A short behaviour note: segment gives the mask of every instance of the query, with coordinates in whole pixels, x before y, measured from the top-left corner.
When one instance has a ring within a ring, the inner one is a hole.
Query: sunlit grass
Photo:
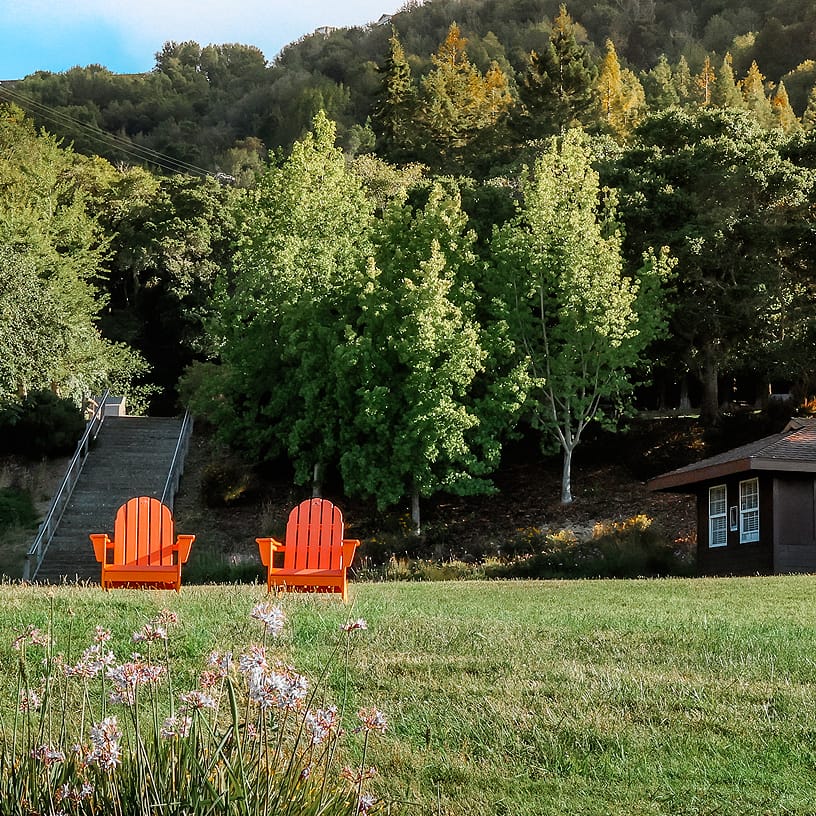
[[[291,620],[282,643],[298,669],[317,681],[336,643],[340,623],[361,617],[369,624],[350,641],[350,661],[330,660],[325,683],[327,699],[346,695],[347,712],[375,704],[389,718],[387,732],[369,747],[368,761],[379,769],[371,789],[405,813],[480,814],[813,814],[816,810],[816,578],[801,576],[745,579],[541,582],[467,582],[352,585],[350,606],[328,598],[292,595],[281,600]],[[112,642],[127,643],[132,633],[166,606],[180,614],[178,633],[167,643],[181,679],[194,680],[203,654],[248,642],[254,631],[247,612],[267,595],[261,586],[182,587],[181,594],[61,587],[53,596],[56,640],[79,645],[96,623],[112,628]],[[25,625],[47,625],[50,602],[47,588],[4,587],[0,642],[8,645]],[[3,718],[8,719],[13,701],[14,651],[0,647]],[[360,744],[344,746],[344,762],[360,761]]]

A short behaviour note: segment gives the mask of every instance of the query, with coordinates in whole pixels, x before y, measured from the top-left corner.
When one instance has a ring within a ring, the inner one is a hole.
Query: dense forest
[[[774,383],[807,407],[814,383],[816,204],[816,9],[809,3],[664,2],[639,0],[561,5],[540,0],[430,0],[368,27],[316,33],[286,47],[271,63],[253,46],[167,43],[149,75],[118,76],[97,65],[3,83],[0,133],[0,424],[14,425],[27,401],[46,391],[77,403],[108,385],[125,394],[133,409],[167,414],[184,402],[213,424],[225,443],[253,462],[284,461],[299,484],[339,478],[347,494],[376,498],[383,507],[411,497],[417,525],[419,499],[441,491],[484,492],[507,440],[522,432],[564,455],[563,501],[569,502],[571,454],[592,423],[611,427],[630,409],[696,404],[708,424],[734,403],[764,404]]]

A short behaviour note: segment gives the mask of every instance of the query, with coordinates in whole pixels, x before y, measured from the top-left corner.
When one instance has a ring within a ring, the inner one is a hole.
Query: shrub
[[[202,474],[201,489],[203,500],[208,507],[217,507],[232,506],[245,502],[251,501],[257,498],[257,485],[250,467],[236,461],[225,459],[226,460],[211,463],[206,466]]]
[[[0,532],[16,527],[32,528],[36,526],[38,517],[29,493],[12,488],[0,488]]]
[[[690,574],[693,567],[691,554],[668,540],[662,532],[654,526],[651,519],[642,514],[623,521],[595,525],[589,535],[578,535],[572,530],[549,532],[534,530],[521,531],[516,542],[511,542],[510,550],[520,554],[503,565],[496,565],[489,570],[491,577],[524,577],[528,578],[577,577],[632,578]]]
[[[85,421],[80,410],[72,400],[61,398],[49,391],[36,391],[28,394],[21,403],[4,406],[0,412],[0,434],[4,453],[16,454],[35,459],[72,454],[85,429]]]

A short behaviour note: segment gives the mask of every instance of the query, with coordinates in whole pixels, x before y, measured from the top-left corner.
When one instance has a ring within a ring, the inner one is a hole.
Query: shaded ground
[[[431,557],[479,558],[526,530],[591,530],[595,523],[619,521],[644,513],[672,540],[691,542],[695,524],[693,502],[690,496],[652,493],[645,487],[645,479],[706,455],[697,423],[686,420],[664,420],[660,422],[640,422],[626,435],[600,435],[577,450],[573,471],[573,502],[567,506],[560,502],[561,456],[543,457],[534,441],[519,442],[506,452],[504,464],[495,475],[496,494],[476,497],[441,496],[423,503],[423,535],[420,541],[409,536],[409,503],[379,514],[372,503],[342,498],[328,481],[324,494],[339,503],[344,511],[349,535],[363,539],[364,553],[380,561],[391,553]],[[180,532],[196,532],[198,549],[208,549],[235,564],[257,562],[256,536],[267,534],[282,535],[289,509],[310,495],[308,488],[294,487],[289,473],[271,467],[259,473],[222,455],[206,430],[196,428],[175,509]]]

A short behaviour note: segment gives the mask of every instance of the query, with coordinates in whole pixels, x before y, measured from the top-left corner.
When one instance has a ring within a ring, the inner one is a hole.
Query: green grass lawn
[[[388,731],[370,744],[369,759],[380,771],[373,787],[385,798],[396,801],[392,812],[490,815],[596,814],[816,814],[816,577],[799,577],[634,581],[406,583],[352,585],[350,606],[328,598],[293,596],[281,599],[290,622],[279,652],[300,670],[315,678],[327,661],[346,618],[365,618],[369,630],[352,633],[349,666],[349,728],[358,707],[375,706],[388,716]],[[112,629],[115,654],[124,659],[134,648],[129,636],[165,606],[181,617],[169,644],[181,687],[196,676],[202,659],[212,650],[243,646],[257,637],[256,623],[248,618],[252,605],[265,598],[265,586],[183,587],[181,593],[6,586],[0,589],[3,614],[0,623],[2,717],[7,724],[14,709],[16,654],[9,644],[28,623],[46,627],[52,605],[57,648],[75,655],[89,643],[96,623]],[[345,676],[344,660],[333,658],[326,682],[334,699],[340,698]]]

